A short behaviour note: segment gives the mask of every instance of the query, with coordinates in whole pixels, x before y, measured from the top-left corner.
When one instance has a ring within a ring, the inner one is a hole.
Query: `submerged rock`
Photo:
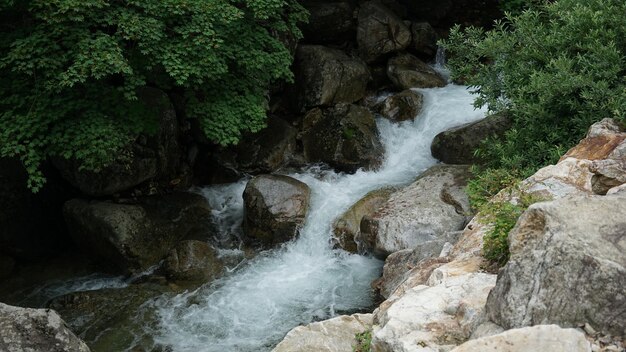
[[[434,139],[431,146],[431,151],[433,156],[443,162],[449,164],[475,164],[483,162],[474,155],[474,151],[480,146],[481,142],[490,137],[502,136],[511,126],[511,120],[504,114],[497,114],[488,116],[484,119],[453,128],[438,134]]]
[[[402,54],[389,60],[387,66],[387,74],[389,78],[398,89],[423,88],[443,87],[447,84],[446,80],[431,67],[414,56],[409,54]]]
[[[374,169],[379,166],[384,152],[380,141],[374,115],[366,108],[350,104],[339,104],[331,108],[323,109],[316,108],[306,114],[303,124],[302,140],[305,158],[309,162],[325,162],[339,171],[354,172],[359,168]]]
[[[35,309],[15,307],[0,303],[0,350],[6,352],[90,352],[89,347],[72,332],[67,327],[65,323],[55,311],[48,309]]]
[[[372,314],[355,314],[350,316],[339,316],[334,318],[297,327],[291,330],[285,337],[271,352],[334,352],[353,351],[353,348],[356,344],[355,335],[371,329],[372,321]]]
[[[272,245],[288,241],[296,237],[299,230],[304,223],[308,209],[310,194],[310,188],[302,182],[290,177],[281,175],[261,175],[253,178],[248,182],[243,194],[245,209],[245,214],[243,226],[244,233],[251,241],[266,245]]]
[[[213,233],[211,221],[211,212],[207,202],[201,195],[180,192],[171,194],[140,198],[135,204],[123,204],[106,201],[90,201],[75,199],[68,201],[64,207],[64,214],[71,235],[75,241],[97,255],[107,264],[125,272],[138,272],[158,263],[179,240],[190,237],[209,238]]]
[[[340,103],[352,103],[361,99],[365,96],[367,83],[370,77],[368,67],[361,59],[352,57],[339,50],[317,45],[300,45],[297,50],[294,71],[298,106],[301,111],[312,107],[333,105]]]
[[[451,352],[480,352],[487,351],[510,352],[543,351],[558,352],[591,352],[590,347],[583,333],[574,329],[564,329],[556,325],[537,325],[537,326],[508,330],[499,334],[469,341],[453,349]]]
[[[358,46],[362,56],[367,62],[371,62],[375,61],[383,55],[392,52],[401,50],[409,46],[411,40],[411,33],[409,27],[397,16],[391,11],[379,2],[375,1],[369,1],[362,4],[359,10],[358,18],[357,37]]]
[[[463,229],[471,213],[468,198],[464,190],[470,175],[468,166],[437,165],[424,172],[416,181],[407,187],[394,193],[386,203],[374,215],[363,217],[360,228],[362,237],[368,249],[378,256],[383,257],[400,250],[414,248],[421,243],[438,240],[448,231],[457,231]]]
[[[525,212],[509,235],[511,258],[498,277],[498,283],[489,296],[487,307],[490,318],[496,323],[506,328],[555,323],[565,327],[574,327],[587,322],[597,329],[619,335],[626,334],[626,312],[622,309],[626,304],[624,289],[626,285],[626,257],[623,252],[626,247],[626,194],[618,194],[606,196],[581,196],[534,204]]]
[[[371,191],[352,206],[333,223],[333,233],[339,247],[347,251],[355,253],[358,252],[359,242],[361,241],[360,236],[360,225],[361,221],[364,216],[374,214],[389,198],[395,189],[387,188]]]
[[[392,95],[384,100],[379,107],[379,111],[382,116],[390,120],[399,122],[400,121],[413,120],[418,114],[421,111],[423,103],[423,96],[421,93],[408,89],[399,93]]]

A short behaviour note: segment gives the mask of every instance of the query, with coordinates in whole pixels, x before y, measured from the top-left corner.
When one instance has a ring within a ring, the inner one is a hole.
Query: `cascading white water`
[[[369,191],[387,186],[403,185],[409,183],[421,172],[437,162],[430,154],[430,144],[436,134],[452,127],[484,117],[484,111],[472,109],[473,98],[464,86],[449,85],[443,88],[418,90],[424,95],[424,108],[414,121],[395,124],[383,119],[378,120],[380,135],[386,151],[384,163],[377,172],[359,171],[352,175],[340,174],[314,167],[292,176],[308,184],[312,191],[309,215],[298,239],[278,249],[264,252],[229,275],[195,291],[171,297],[162,297],[146,309],[156,309],[159,323],[150,333],[157,344],[168,346],[174,351],[268,351],[292,328],[300,324],[326,318],[342,312],[350,312],[371,307],[370,282],[379,275],[382,263],[375,259],[332,249],[329,243],[332,221]],[[245,181],[218,189],[206,189],[204,193],[218,210],[216,214],[222,223],[220,227],[231,229],[240,221],[242,205],[240,198],[246,182]]]

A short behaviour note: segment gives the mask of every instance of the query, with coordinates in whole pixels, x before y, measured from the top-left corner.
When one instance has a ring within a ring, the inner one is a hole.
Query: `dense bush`
[[[185,116],[198,119],[207,138],[221,144],[236,143],[242,131],[256,131],[264,126],[267,88],[272,81],[292,78],[289,69],[292,58],[289,51],[278,38],[301,36],[295,23],[304,19],[305,10],[294,0],[44,0],[0,0],[0,156],[20,157],[30,176],[29,186],[36,191],[44,181],[39,169],[40,163],[50,155],[77,159],[84,168],[96,170],[110,162],[121,149],[140,134],[155,131],[154,116],[136,100],[137,88],[148,85],[179,95]]]
[[[609,116],[622,120],[626,117],[626,25],[624,18],[626,3],[622,0],[561,0],[523,12],[517,16],[511,15],[487,32],[477,28],[453,28],[449,39],[442,43],[451,55],[449,62],[455,79],[461,79],[473,86],[477,95],[476,106],[486,105],[492,113],[508,109],[514,125],[502,139],[487,141],[477,152],[489,161],[488,167],[516,170],[525,175],[546,164],[554,162],[570,147],[582,138],[591,124]]]

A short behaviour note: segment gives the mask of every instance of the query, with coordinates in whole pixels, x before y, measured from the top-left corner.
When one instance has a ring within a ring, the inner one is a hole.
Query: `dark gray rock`
[[[408,26],[395,14],[379,2],[375,1],[369,1],[362,4],[359,10],[358,16],[357,39],[358,47],[362,57],[368,62],[372,62],[389,53],[405,49],[411,43],[411,32]]]
[[[159,119],[159,130],[152,136],[141,136],[120,153],[112,163],[98,171],[81,170],[79,161],[69,160],[57,157],[52,161],[64,178],[86,195],[93,196],[101,196],[110,195],[130,189],[148,180],[154,179],[165,182],[177,178],[186,166],[181,160],[182,152],[178,143],[179,128],[174,108],[167,95],[158,89],[146,87],[138,92],[139,100]]]
[[[412,22],[411,27],[412,39],[410,47],[417,55],[427,60],[431,60],[436,57],[437,49],[437,41],[438,37],[437,34],[431,25],[427,22]]]
[[[423,96],[421,93],[408,89],[390,96],[383,101],[378,108],[379,113],[384,117],[390,120],[398,122],[409,120],[413,120],[422,109],[423,101]]]
[[[0,351],[7,352],[90,352],[90,348],[72,332],[68,328],[65,323],[55,311],[48,309],[35,309],[15,307],[0,303]]]
[[[414,56],[409,54],[402,54],[393,58],[388,61],[387,70],[388,77],[398,89],[423,88],[443,87],[447,84],[446,80],[432,68]]]
[[[433,156],[443,162],[449,164],[478,164],[483,161],[474,155],[474,151],[480,146],[481,142],[490,137],[495,137],[502,136],[511,126],[511,120],[504,114],[495,114],[478,121],[462,125],[440,133],[434,139],[431,146],[431,151]]]
[[[348,56],[342,51],[318,45],[300,45],[295,56],[294,70],[298,108],[302,111],[312,107],[333,105],[339,103],[350,103],[358,101],[365,96],[367,84],[370,76],[367,66],[361,59]]]
[[[331,2],[303,1],[302,3],[309,13],[309,19],[308,23],[300,25],[304,36],[303,41],[308,43],[319,44],[333,43],[338,44],[350,40],[355,36],[356,26],[354,15],[355,8],[352,2],[344,1]]]
[[[303,224],[307,214],[310,195],[310,189],[306,184],[290,177],[281,175],[262,175],[252,178],[248,183],[243,194],[245,210],[245,216],[243,226],[245,236],[250,240],[265,246],[272,245],[288,241],[296,237],[299,230]]]
[[[138,272],[156,264],[165,257],[171,248],[182,239],[191,237],[208,238],[212,235],[211,214],[207,201],[200,195],[182,192],[159,196],[143,197],[133,204],[122,204],[105,201],[90,201],[75,199],[68,201],[64,207],[64,214],[70,233],[75,241],[97,255],[108,264],[125,272]]]
[[[222,272],[224,268],[223,264],[217,255],[216,250],[211,247],[207,242],[195,240],[188,240],[180,242],[170,251],[163,264],[163,268],[168,279],[175,281],[209,282],[218,277]]]
[[[331,108],[323,109],[314,109],[308,112],[304,118],[303,125],[302,140],[305,158],[309,162],[324,162],[338,170],[348,172],[355,172],[358,168],[375,169],[380,165],[383,151],[379,138],[374,116],[368,109],[360,106],[348,104],[340,104]]]

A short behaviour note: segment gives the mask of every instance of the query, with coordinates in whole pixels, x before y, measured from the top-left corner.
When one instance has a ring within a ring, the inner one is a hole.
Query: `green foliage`
[[[486,32],[477,28],[453,28],[448,40],[442,43],[451,55],[449,62],[454,78],[469,82],[477,96],[475,106],[487,106],[491,112],[509,111],[514,126],[501,139],[487,140],[477,152],[488,162],[488,168],[518,170],[523,176],[546,164],[555,162],[564,152],[582,138],[591,124],[609,116],[623,121],[626,117],[626,22],[624,18],[626,3],[622,0],[560,0],[545,6],[508,16],[505,21],[497,22],[494,29]]]
[[[279,38],[300,38],[296,23],[305,20],[305,10],[294,0],[33,0],[15,1],[3,0],[0,6],[0,156],[20,157],[30,176],[29,186],[36,191],[44,181],[38,165],[49,156],[78,159],[83,168],[95,170],[111,162],[120,151],[140,134],[154,132],[158,121],[137,98],[137,90],[145,86],[153,86],[182,97],[177,105],[186,117],[198,119],[207,137],[219,144],[237,143],[243,131],[257,131],[264,126],[268,85],[277,80],[291,80],[291,54]]]
[[[520,179],[519,173],[513,170],[499,169],[488,169],[480,170],[477,166],[472,168],[473,177],[468,183],[466,191],[468,195],[472,208],[476,210],[481,209],[494,196],[500,191],[506,188],[511,187],[519,183]]]
[[[353,348],[353,352],[370,352],[371,350],[372,331],[370,330],[363,331],[365,332],[355,334],[355,338],[357,342],[357,343]]]

